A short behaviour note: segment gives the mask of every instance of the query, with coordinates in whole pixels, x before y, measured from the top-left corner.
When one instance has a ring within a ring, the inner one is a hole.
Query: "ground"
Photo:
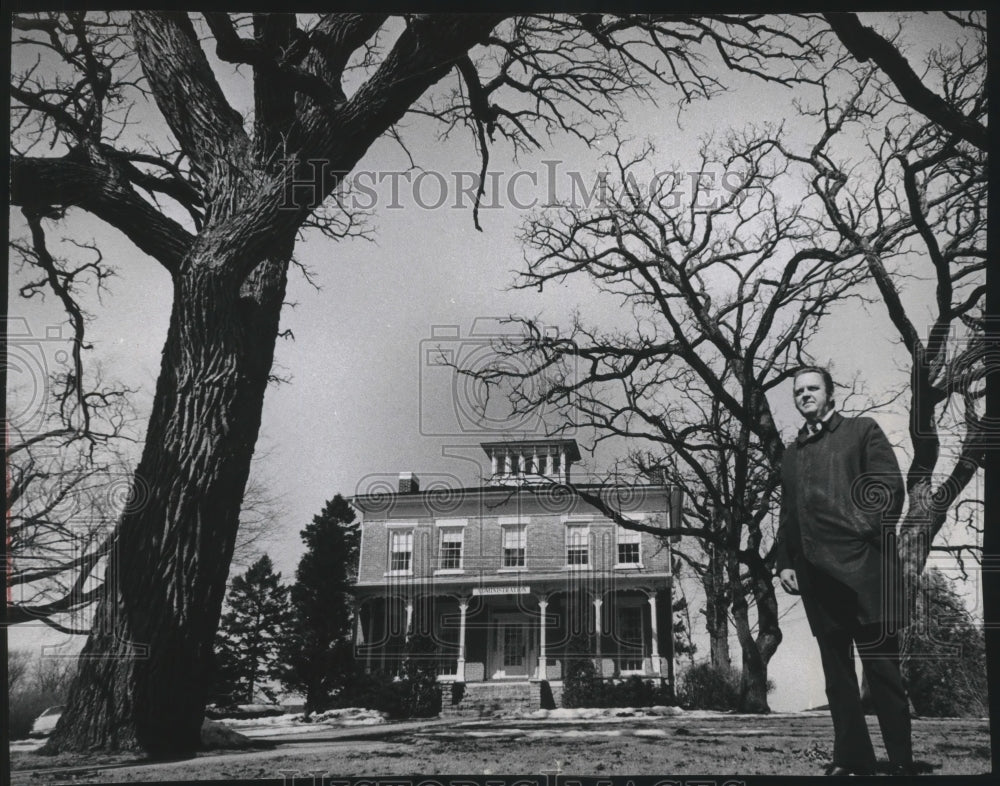
[[[683,712],[663,717],[525,718],[420,721],[359,726],[296,727],[291,724],[239,725],[238,731],[250,737],[255,747],[242,751],[211,751],[183,761],[149,763],[121,758],[46,757],[13,747],[13,786],[68,780],[78,783],[177,780],[281,778],[293,774],[343,776],[471,775],[496,774],[529,775],[556,774],[588,776],[614,775],[753,774],[818,775],[831,755],[832,727],[827,713],[776,713],[765,717],[702,712]],[[982,774],[991,772],[988,720],[984,719],[915,719],[913,731],[915,753],[920,771],[933,775]],[[868,720],[882,766],[886,760],[875,718]]]

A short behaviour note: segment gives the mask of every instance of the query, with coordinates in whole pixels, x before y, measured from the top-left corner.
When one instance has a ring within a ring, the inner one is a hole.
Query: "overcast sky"
[[[467,133],[442,142],[428,120],[407,119],[403,137],[425,174],[420,196],[403,180],[396,208],[384,181],[371,222],[374,240],[331,241],[314,234],[298,245],[295,258],[308,267],[319,291],[293,270],[280,326],[295,338],[278,339],[275,372],[291,381],[271,387],[266,396],[256,472],[281,502],[267,548],[281,573],[290,579],[301,551],[298,532],[333,494],[353,495],[408,469],[425,478],[475,486],[480,443],[506,434],[466,432],[454,427],[453,379],[442,369],[425,364],[426,349],[444,341],[468,353],[483,345],[470,331],[510,314],[534,316],[564,330],[575,309],[590,323],[610,325],[620,318],[619,303],[596,294],[583,277],[539,291],[509,291],[524,256],[516,231],[529,212],[510,203],[505,190],[516,170],[535,174],[518,180],[517,200],[545,202],[552,184],[564,195],[574,170],[587,185],[594,181],[599,153],[566,136],[556,137],[543,151],[514,160],[502,141],[492,147],[490,164],[502,186],[502,207],[480,211],[483,233],[475,230],[470,206],[454,208],[456,172],[478,172],[479,164]],[[106,376],[138,389],[137,406],[148,412],[169,316],[170,282],[168,275],[125,240],[76,212],[49,235],[99,240],[107,261],[120,272],[103,304],[92,303],[91,339]],[[785,121],[794,132],[793,90],[726,73],[729,93],[689,106],[678,116],[674,94],[661,89],[657,103],[635,102],[622,132],[631,137],[653,139],[666,168],[696,167],[699,138],[750,122]],[[902,356],[879,303],[866,311],[850,305],[833,314],[812,351],[846,377],[858,371],[874,393],[903,383]],[[771,666],[779,690],[772,698],[773,709],[795,709],[824,702],[820,664],[798,605],[785,611],[785,638]],[[404,172],[408,158],[395,142],[383,140],[371,150],[355,172]],[[35,335],[62,321],[53,302],[26,304],[13,296],[10,314],[27,318]],[[776,391],[773,405],[784,435],[789,439],[798,425],[787,390]],[[887,412],[877,416],[898,445],[905,445],[905,421]],[[916,43],[915,29],[929,38],[941,34],[942,26],[920,20],[907,28],[907,39]],[[928,296],[928,288],[914,281],[905,294],[912,304]],[[235,105],[247,107],[234,79],[222,77]],[[606,453],[583,459],[596,472],[615,457]],[[420,207],[437,202],[442,181],[450,188],[444,206]],[[11,635],[11,647],[35,634],[23,629]],[[781,679],[807,665],[808,680]],[[153,120],[156,112],[149,106],[139,113]],[[18,233],[23,225],[15,213],[12,231]],[[733,640],[734,663],[740,652]]]

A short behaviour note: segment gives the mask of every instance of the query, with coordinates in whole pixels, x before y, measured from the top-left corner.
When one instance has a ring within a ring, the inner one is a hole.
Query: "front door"
[[[535,664],[531,663],[532,651],[532,632],[529,620],[519,614],[499,615],[495,618],[492,678],[516,677],[527,678],[533,670]]]

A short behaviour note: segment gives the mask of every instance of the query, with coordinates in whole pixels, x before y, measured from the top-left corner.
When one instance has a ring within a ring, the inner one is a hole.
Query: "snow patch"
[[[257,737],[278,736],[295,734],[332,727],[368,726],[382,724],[387,720],[386,714],[375,710],[360,708],[342,708],[314,714],[308,721],[302,713],[292,713],[275,716],[249,719],[222,719],[221,723],[230,728],[239,729],[247,735]]]
[[[219,749],[242,748],[252,746],[253,742],[245,736],[228,728],[220,722],[204,719],[201,730],[201,741],[204,749]]]
[[[608,708],[562,708],[550,710],[543,709],[520,713],[516,713],[517,717],[541,720],[599,720],[630,719],[640,717],[659,717],[685,715],[685,711],[679,708],[661,705],[636,708],[630,707]]]
[[[380,711],[362,708],[343,708],[330,710],[312,716],[312,722],[330,725],[372,725],[385,723],[387,718],[386,714]]]
[[[233,728],[272,726],[284,726],[302,720],[302,714],[284,714],[280,715],[254,718],[224,718],[220,719],[227,727]]]

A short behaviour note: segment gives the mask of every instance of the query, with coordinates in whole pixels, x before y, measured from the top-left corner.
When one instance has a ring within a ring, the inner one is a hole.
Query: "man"
[[[834,385],[828,370],[812,366],[797,370],[793,383],[794,404],[806,421],[794,442],[786,449],[782,469],[782,508],[776,546],[776,566],[783,589],[792,594],[801,594],[809,625],[819,645],[835,737],[833,758],[826,775],[874,774],[876,759],[867,728],[851,651],[853,642],[861,658],[893,774],[914,774],[908,700],[900,673],[898,628],[907,622],[894,529],[904,504],[905,489],[893,448],[872,418],[846,418],[834,411]]]

